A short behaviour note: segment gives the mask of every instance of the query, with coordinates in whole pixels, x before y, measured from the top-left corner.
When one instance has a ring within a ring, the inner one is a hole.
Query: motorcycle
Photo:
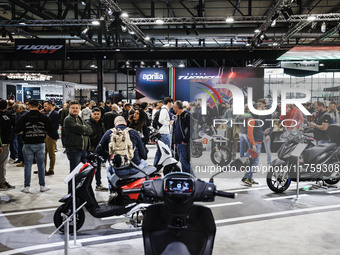
[[[328,127],[327,133],[331,141],[330,143],[322,144],[317,145],[314,139],[306,132],[288,132],[284,133],[282,138],[286,141],[280,148],[278,152],[278,158],[271,162],[270,170],[267,174],[267,184],[270,189],[276,193],[281,193],[288,189],[292,181],[296,181],[297,179],[296,162],[291,162],[291,154],[299,143],[305,143],[306,147],[302,153],[299,160],[300,170],[300,176],[299,181],[321,181],[332,186],[340,181],[340,153],[339,149],[340,141],[340,124],[333,124]]]
[[[227,138],[221,135],[218,135],[215,129],[213,129],[210,125],[199,132],[200,138],[193,140],[192,145],[192,157],[197,158],[201,157],[206,149],[211,143],[211,151],[210,156],[211,160],[215,165],[224,166],[229,164],[232,158],[231,152],[227,147]]]
[[[111,187],[111,191],[117,194],[107,203],[99,204],[95,197],[92,186],[92,182],[95,175],[97,164],[103,160],[100,156],[93,153],[89,155],[86,162],[75,176],[76,198],[76,202],[77,208],[86,201],[85,209],[95,218],[101,218],[122,215],[133,218],[136,214],[138,224],[138,214],[150,205],[150,201],[144,198],[140,193],[124,195],[123,192],[126,189],[136,188],[141,187],[142,183],[147,180],[152,180],[161,178],[160,170],[163,169],[163,173],[176,172],[180,172],[181,170],[176,160],[172,158],[170,149],[160,140],[158,134],[152,137],[157,143],[158,148],[160,149],[161,155],[157,163],[157,167],[149,166],[141,169],[131,161],[131,166],[140,171],[138,173],[124,176],[110,170],[108,178]],[[58,207],[54,214],[54,223],[57,228],[63,223],[63,214],[70,216],[73,212],[72,194],[68,194],[58,201],[64,203]],[[77,231],[83,226],[85,219],[84,209],[80,209],[76,215],[76,223]],[[70,221],[69,233],[73,233],[73,217]],[[63,227],[59,230],[64,231]]]
[[[140,189],[124,190],[124,193],[129,194],[136,192],[141,192],[146,197],[156,203],[148,207],[144,212],[142,227],[144,246],[144,253],[148,255],[154,255],[159,254],[166,255],[174,254],[187,255],[191,254],[204,255],[212,254],[216,229],[214,218],[210,208],[194,203],[195,202],[213,202],[216,196],[231,198],[235,198],[236,194],[216,190],[216,186],[212,183],[196,179],[191,175],[187,173],[171,173],[160,179],[145,181]]]

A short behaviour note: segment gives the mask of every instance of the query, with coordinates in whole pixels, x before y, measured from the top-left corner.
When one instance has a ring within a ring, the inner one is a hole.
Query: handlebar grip
[[[234,199],[237,195],[236,193],[232,193],[221,191],[216,190],[215,193],[216,196],[218,196],[230,198]]]
[[[124,195],[131,194],[140,193],[142,189],[140,188],[136,188],[132,189],[126,189],[124,190],[123,188],[122,193]]]

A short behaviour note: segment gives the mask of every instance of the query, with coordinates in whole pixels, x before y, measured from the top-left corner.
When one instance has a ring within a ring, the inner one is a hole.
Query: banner
[[[7,95],[7,99],[10,100],[14,100],[15,102],[16,98],[16,86],[14,85],[7,85],[6,87]]]
[[[281,67],[287,69],[291,69],[305,71],[309,71],[318,72],[319,70],[319,61],[291,61],[287,62],[281,62]]]
[[[65,60],[66,56],[65,40],[61,39],[15,39],[15,55],[16,59],[29,60]]]
[[[162,100],[166,97],[171,96],[171,90],[169,84],[169,68],[138,68],[136,71],[136,89],[139,95],[139,99],[143,101],[153,102],[155,101]]]
[[[41,99],[41,96],[40,87],[24,87],[24,102],[29,101],[33,99]]]

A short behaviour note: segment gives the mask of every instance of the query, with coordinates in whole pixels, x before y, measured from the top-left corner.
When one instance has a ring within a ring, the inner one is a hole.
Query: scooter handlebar
[[[225,197],[234,199],[237,195],[236,193],[231,193],[217,190],[214,192],[216,196]]]

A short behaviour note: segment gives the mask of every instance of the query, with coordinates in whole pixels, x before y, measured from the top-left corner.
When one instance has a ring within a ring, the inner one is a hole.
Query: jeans
[[[183,172],[192,173],[192,168],[190,164],[188,155],[189,151],[189,145],[187,144],[177,144],[177,150],[179,158],[179,162],[180,161],[182,166],[182,170]]]
[[[260,143],[255,143],[256,151],[258,155],[256,158],[254,158],[251,166],[249,170],[248,168],[244,176],[244,178],[249,178],[251,180],[253,178],[253,174],[256,167],[257,165],[258,167],[259,159],[261,151],[262,144]],[[249,156],[249,152],[247,152],[248,157]]]
[[[70,163],[70,172],[72,172],[80,162],[84,163],[86,162],[87,152],[84,150],[67,150],[67,156]],[[71,180],[68,184],[68,192],[71,193],[72,191],[72,182]]]
[[[49,170],[47,171],[54,171],[54,169],[56,158],[55,152],[56,148],[56,144],[57,140],[55,140],[48,136],[46,136],[45,141],[46,152],[45,157],[45,166],[47,166],[47,154],[48,154],[50,161]]]
[[[24,162],[24,157],[22,152],[23,146],[24,144],[22,139],[22,135],[18,134],[17,136],[18,150],[18,161],[23,162]]]
[[[111,181],[110,181],[112,176],[114,175],[121,176],[132,175],[137,173],[140,172],[138,169],[132,167],[130,168],[118,170],[115,170],[112,165],[110,165],[107,170],[107,176],[109,185],[109,189],[112,190],[112,188]],[[143,170],[143,169],[148,166],[148,164],[145,160],[141,159],[141,163],[137,167]],[[113,183],[112,183],[113,185],[115,184]]]
[[[9,142],[10,140],[10,158],[15,159],[18,157],[18,148],[17,139],[17,135],[13,130],[10,135]]]
[[[168,144],[169,149],[171,150],[171,145],[170,134],[161,134],[161,139],[167,146]],[[156,166],[158,162],[159,156],[160,158],[160,153],[158,149],[157,150],[154,161],[154,166]]]
[[[323,144],[331,142],[327,139],[320,139],[322,140],[317,140],[317,144]]]
[[[2,148],[3,148],[3,152],[0,155],[0,184],[4,184],[6,181],[6,165],[8,161],[9,150],[9,146],[8,144],[4,144]]]
[[[247,145],[247,149],[251,148],[251,144],[249,142],[247,134],[239,134],[240,146],[240,157],[244,157],[245,145]]]
[[[25,176],[24,184],[25,188],[30,186],[31,178],[31,171],[34,158],[35,157],[38,169],[39,185],[41,186],[45,186],[45,167],[44,163],[45,155],[45,146],[44,142],[39,144],[24,144],[23,147],[22,151],[24,156],[24,165],[25,163],[24,172],[24,178]]]
[[[102,182],[101,181],[101,169],[102,161],[98,159],[98,163],[95,175],[96,182],[96,186],[100,186]]]
[[[269,136],[269,141],[267,142],[264,141],[265,139],[263,141],[263,142],[267,156],[267,164],[270,165],[271,161],[271,140]]]

